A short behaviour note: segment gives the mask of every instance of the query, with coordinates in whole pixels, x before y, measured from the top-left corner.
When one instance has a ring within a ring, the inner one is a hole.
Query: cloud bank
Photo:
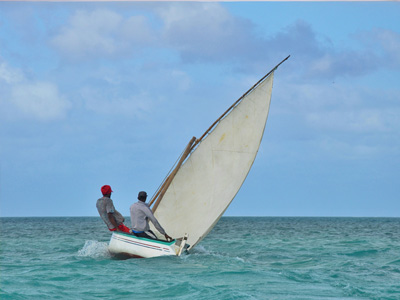
[[[43,121],[52,121],[65,118],[68,111],[71,107],[71,103],[60,93],[56,84],[50,82],[42,81],[28,80],[24,75],[22,70],[9,67],[5,62],[0,62],[0,90],[2,93],[0,100],[5,113],[5,119],[13,120],[22,118]]]
[[[77,60],[83,59],[120,58],[132,57],[150,49],[162,49],[176,54],[183,64],[224,62],[253,68],[260,64],[265,65],[269,61],[283,58],[290,53],[297,62],[295,66],[301,69],[308,79],[322,79],[331,80],[339,77],[362,76],[381,68],[400,68],[400,38],[399,33],[383,29],[375,29],[369,32],[357,32],[347,38],[359,44],[359,49],[343,49],[338,45],[334,45],[327,37],[320,34],[306,21],[300,19],[275,33],[263,34],[251,20],[232,15],[226,7],[218,3],[163,3],[156,6],[147,6],[148,11],[147,15],[123,14],[113,10],[99,9],[92,11],[78,10],[70,17],[67,24],[58,29],[50,42],[63,56]]]

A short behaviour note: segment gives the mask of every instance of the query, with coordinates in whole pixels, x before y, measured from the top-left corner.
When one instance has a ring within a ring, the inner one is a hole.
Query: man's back
[[[151,228],[149,228],[148,219],[153,223],[156,228],[161,234],[165,234],[165,232],[154,216],[150,209],[146,203],[141,201],[139,201],[131,205],[130,209],[131,221],[132,229],[136,231],[147,231]]]
[[[124,221],[124,217],[116,210],[113,204],[113,201],[108,197],[103,196],[103,197],[98,199],[96,205],[98,211],[100,216],[106,224],[110,230],[114,228],[108,217],[108,213],[113,213],[116,220],[118,224],[123,222]]]

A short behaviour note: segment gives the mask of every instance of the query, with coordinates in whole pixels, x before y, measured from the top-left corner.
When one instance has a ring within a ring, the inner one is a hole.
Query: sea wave
[[[87,240],[84,245],[82,249],[79,250],[77,255],[80,257],[100,258],[111,257],[111,256],[108,250],[108,244],[105,242],[101,242],[94,240]]]
[[[99,218],[83,218],[13,219],[2,224],[0,265],[1,269],[0,284],[0,299],[172,299],[177,300],[200,299],[341,299],[399,299],[400,287],[400,241],[396,237],[400,236],[400,219],[314,218],[251,218],[227,217],[221,219],[214,230],[199,244],[187,253],[183,253],[180,257],[171,256],[151,259],[116,260],[107,251],[110,232],[104,230],[104,225]],[[63,233],[42,230],[63,226]],[[25,229],[29,228],[29,235],[20,235]]]

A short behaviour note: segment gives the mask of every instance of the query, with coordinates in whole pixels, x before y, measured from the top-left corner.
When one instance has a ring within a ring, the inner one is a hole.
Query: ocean
[[[278,217],[223,217],[207,237],[188,254],[176,257],[119,260],[110,256],[106,248],[111,235],[99,217],[40,217],[34,218],[1,218],[0,299],[7,299],[311,299],[400,299],[400,218],[332,218]]]

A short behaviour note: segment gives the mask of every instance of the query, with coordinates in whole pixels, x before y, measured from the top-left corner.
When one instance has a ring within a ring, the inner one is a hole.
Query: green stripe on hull
[[[148,241],[164,245],[167,245],[170,246],[174,244],[177,241],[173,240],[170,242],[159,240],[155,240],[142,237],[138,237],[133,235],[121,232],[114,232],[114,234],[122,235],[125,236],[136,239],[146,241]]]

